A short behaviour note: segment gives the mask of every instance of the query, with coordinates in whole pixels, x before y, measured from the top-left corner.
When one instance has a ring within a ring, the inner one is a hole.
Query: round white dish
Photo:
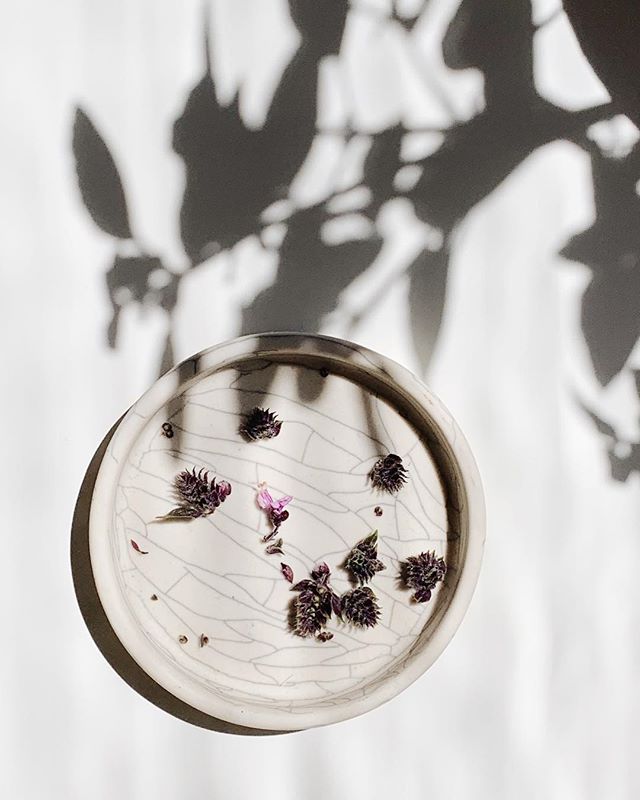
[[[478,471],[466,441],[448,411],[415,376],[391,360],[357,345],[326,337],[283,333],[244,337],[206,350],[182,363],[158,380],[120,421],[100,466],[91,503],[89,534],[91,564],[100,601],[115,632],[133,658],[152,679],[181,700],[211,716],[254,729],[288,731],[332,723],[364,713],[397,695],[431,665],[453,636],[470,602],[480,568],[484,538],[484,503]],[[335,636],[326,643],[293,635],[287,619],[291,601],[297,596],[281,573],[281,561],[291,566],[297,582],[321,561],[329,564],[333,588],[339,593],[351,588],[348,573],[340,566],[351,547],[376,528],[379,533],[379,557],[386,567],[370,581],[382,607],[379,624],[364,631],[332,619],[327,627]],[[172,484],[179,471],[203,468],[232,485],[234,491],[212,515],[192,520],[157,521],[176,505]],[[400,560],[430,549],[447,561],[447,575],[428,603],[416,603],[398,577]],[[266,482],[273,496],[292,495],[289,518],[281,527],[284,555],[267,555],[261,538],[270,528],[256,500],[259,483]],[[408,483],[394,496],[374,490],[367,476],[376,459],[390,452],[399,453],[409,471]],[[249,443],[237,432],[244,415],[255,406],[271,408],[284,421],[279,437]],[[167,437],[162,424],[171,423],[173,436]]]

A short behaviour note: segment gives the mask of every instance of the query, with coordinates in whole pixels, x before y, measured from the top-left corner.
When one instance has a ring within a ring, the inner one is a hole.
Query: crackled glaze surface
[[[423,654],[455,594],[466,549],[465,492],[454,470],[444,468],[442,441],[408,421],[406,410],[364,382],[356,365],[335,361],[325,375],[316,356],[290,358],[277,351],[274,358],[250,357],[210,370],[195,362],[179,376],[152,414],[144,398],[129,414],[137,417],[135,438],[115,436],[107,455],[113,477],[111,511],[100,535],[93,531],[92,560],[100,559],[98,587],[108,615],[111,607],[126,646],[138,660],[155,659],[158,666],[143,664],[162,685],[206,711],[230,719],[289,729],[332,720],[361,712],[357,703],[387,686]],[[340,566],[350,547],[377,527],[379,531],[379,555],[387,567],[370,583],[380,601],[382,616],[375,629],[359,630],[333,620],[328,624],[335,637],[326,644],[292,635],[287,617],[294,594],[280,572],[280,561],[290,564],[298,581],[320,560],[331,566],[333,587],[339,592],[350,588],[349,576]],[[193,520],[156,521],[175,504],[171,483],[179,470],[202,467],[233,485],[233,493],[211,517]],[[450,565],[446,580],[428,604],[415,604],[398,579],[398,561],[426,549],[435,549]],[[269,529],[265,515],[256,504],[257,483],[265,480],[274,495],[291,494],[290,517],[282,527],[285,555],[267,555],[260,539]],[[411,479],[396,497],[373,491],[366,476],[377,458],[390,451],[402,455]],[[284,424],[279,438],[248,444],[237,432],[243,414],[256,405],[276,410]],[[163,422],[171,422],[175,435],[168,439],[161,430]],[[147,555],[136,552],[129,542],[133,539]],[[378,504],[384,511],[380,518],[373,513]],[[200,635],[209,637],[201,648]]]

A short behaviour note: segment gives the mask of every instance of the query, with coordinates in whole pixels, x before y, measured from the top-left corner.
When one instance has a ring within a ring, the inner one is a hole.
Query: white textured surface
[[[476,583],[484,536],[483,500],[475,464],[452,416],[414,377],[392,362],[337,340],[287,336],[244,338],[196,356],[156,383],[119,424],[104,455],[91,506],[91,560],[99,594],[112,626],[131,655],[156,682],[194,707],[221,719],[258,728],[284,730],[321,725],[359,715],[398,694],[432,664],[456,630]],[[374,629],[362,630],[334,621],[329,627],[335,637],[327,644],[292,636],[287,619],[292,595],[279,567],[282,559],[293,568],[296,581],[306,578],[318,562],[330,565],[333,588],[340,593],[350,588],[349,576],[341,565],[351,547],[375,528],[379,529],[379,555],[387,568],[372,581],[382,612]],[[193,520],[158,520],[174,506],[173,479],[182,469],[206,470],[232,485],[233,492],[212,516]],[[427,604],[415,604],[399,579],[400,560],[430,549],[447,560],[447,576]],[[259,538],[271,530],[256,503],[257,487],[265,481],[275,495],[291,494],[290,516],[279,530],[285,541],[283,556],[267,555]],[[395,497],[373,489],[367,475],[378,458],[389,452],[399,453],[408,471],[408,482]],[[276,410],[284,425],[277,439],[247,443],[238,433],[245,412],[258,405]],[[161,427],[170,422],[174,436],[166,438]],[[384,510],[380,518],[373,513],[377,504]],[[201,635],[210,640],[201,648]]]
[[[458,418],[479,460],[488,500],[489,537],[478,591],[460,632],[427,676],[380,710],[338,726],[260,741],[214,734],[179,722],[138,696],[110,668],[86,633],[71,584],[67,543],[74,500],[91,453],[108,427],[154,379],[164,322],[157,314],[132,311],[125,317],[118,351],[106,350],[103,331],[110,313],[103,283],[113,244],[91,224],[77,191],[69,145],[74,104],[86,100],[128,177],[134,218],[149,246],[180,258],[175,219],[183,184],[181,165],[168,148],[170,127],[201,70],[200,3],[189,0],[59,0],[24,0],[3,7],[0,86],[3,114],[0,159],[3,379],[2,406],[3,572],[0,593],[3,652],[0,661],[0,795],[18,800],[246,800],[340,800],[432,797],[441,800],[635,800],[640,794],[639,608],[640,488],[636,475],[626,484],[612,483],[600,439],[575,403],[576,386],[598,400],[637,434],[637,408],[624,381],[600,393],[579,332],[578,307],[585,272],[554,255],[567,237],[589,225],[594,215],[589,163],[581,150],[568,143],[553,143],[527,160],[461,226],[454,257],[444,330],[429,381]],[[269,267],[235,253],[238,280],[220,293],[221,266],[195,274],[185,292],[179,334],[179,358],[237,333],[240,299],[251,298],[257,281],[270,281]],[[415,368],[406,323],[406,284],[401,278],[354,332],[341,323],[331,329]],[[457,3],[433,1],[424,31],[433,71],[462,118],[479,104],[477,72],[445,70],[437,53],[440,30]],[[541,74],[565,95],[591,96],[570,65],[569,41],[547,54],[555,66]],[[244,17],[229,48],[246,42],[272,52],[279,39],[256,35],[246,3],[232,3]],[[241,66],[226,76],[226,89],[252,70]],[[441,108],[432,97],[424,115],[437,119]],[[552,3],[541,2],[541,19],[553,11]]]
[[[282,367],[266,397],[250,391],[251,376],[237,390],[238,371],[228,369],[200,382],[180,399],[180,407],[167,418],[181,434],[179,452],[161,433],[159,415],[154,418],[129,455],[121,477],[116,504],[117,558],[131,607],[162,653],[235,701],[290,707],[336,702],[336,696],[356,692],[404,657],[435,606],[409,603],[410,593],[396,587],[399,560],[430,548],[446,556],[446,511],[438,476],[428,453],[408,424],[382,400],[373,399],[372,409],[382,440],[372,440],[362,415],[362,389],[344,378],[329,375],[318,401],[303,404],[298,400],[297,380],[306,367]],[[336,637],[325,645],[292,637],[286,620],[291,594],[280,570],[280,560],[289,563],[299,581],[321,560],[331,565],[334,587],[340,592],[349,589],[348,575],[337,567],[351,547],[377,527],[380,532],[380,555],[388,569],[373,582],[383,612],[375,632],[331,625]],[[171,485],[177,471],[204,468],[233,485],[233,493],[214,515],[202,519],[159,524],[149,522],[173,507]],[[269,532],[264,513],[256,506],[256,486],[265,480],[274,495],[293,494],[289,518],[280,531],[285,540],[285,556],[266,555],[259,538]],[[285,422],[281,436],[270,442],[243,443],[239,435],[238,391],[248,394],[248,401],[274,408]],[[400,452],[411,473],[410,484],[393,500],[371,490],[366,475],[381,453]],[[134,552],[128,542],[133,537],[149,554],[149,559]],[[210,636],[210,646],[200,649],[197,639],[202,632]],[[372,510],[380,502],[387,513],[377,519]],[[181,632],[190,636],[190,648],[178,644]],[[258,365],[258,388],[266,365]],[[160,602],[150,602],[151,593],[159,592]]]

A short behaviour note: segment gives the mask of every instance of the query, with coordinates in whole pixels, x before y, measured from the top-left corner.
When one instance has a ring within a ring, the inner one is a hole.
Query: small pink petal
[[[134,550],[139,553],[144,555],[149,553],[148,552],[141,549],[137,543],[137,542],[132,539],[131,538],[130,542]]]
[[[273,499],[268,490],[265,488],[258,493],[257,501],[259,506],[263,509],[271,509],[273,506]]]
[[[293,497],[288,495],[283,497],[276,501],[272,501],[272,509],[278,513],[282,511],[293,499]]]

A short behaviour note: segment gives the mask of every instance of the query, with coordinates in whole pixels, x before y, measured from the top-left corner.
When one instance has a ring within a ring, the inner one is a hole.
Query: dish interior
[[[248,360],[184,383],[172,400],[152,415],[122,460],[109,534],[113,568],[129,611],[162,660],[227,703],[305,712],[362,696],[399,671],[421,649],[442,616],[455,589],[462,556],[460,528],[455,509],[461,506],[438,433],[409,421],[416,414],[402,406],[402,398],[385,396],[384,383],[367,386],[358,370],[327,371],[311,359],[303,363]],[[377,528],[379,535],[378,556],[386,566],[370,583],[382,607],[379,623],[371,629],[357,629],[332,619],[326,628],[335,635],[326,643],[293,635],[288,619],[296,594],[281,573],[281,561],[293,568],[294,582],[308,577],[314,565],[325,561],[331,569],[331,583],[338,594],[354,587],[342,564],[350,548]],[[232,485],[232,494],[212,515],[199,519],[163,521],[156,519],[177,505],[172,481],[181,470],[203,468]],[[399,561],[425,550],[434,550],[447,561],[448,573],[428,603],[416,603],[399,579]],[[257,486],[265,481],[273,497],[292,495],[289,518],[280,526],[284,555],[267,555],[261,539],[270,529],[266,513],[257,506]],[[407,484],[395,495],[374,490],[367,476],[377,458],[391,452],[400,454],[409,472]],[[244,414],[256,406],[272,409],[284,423],[279,437],[248,443],[238,432]],[[162,424],[171,423],[173,436],[167,437]]]

